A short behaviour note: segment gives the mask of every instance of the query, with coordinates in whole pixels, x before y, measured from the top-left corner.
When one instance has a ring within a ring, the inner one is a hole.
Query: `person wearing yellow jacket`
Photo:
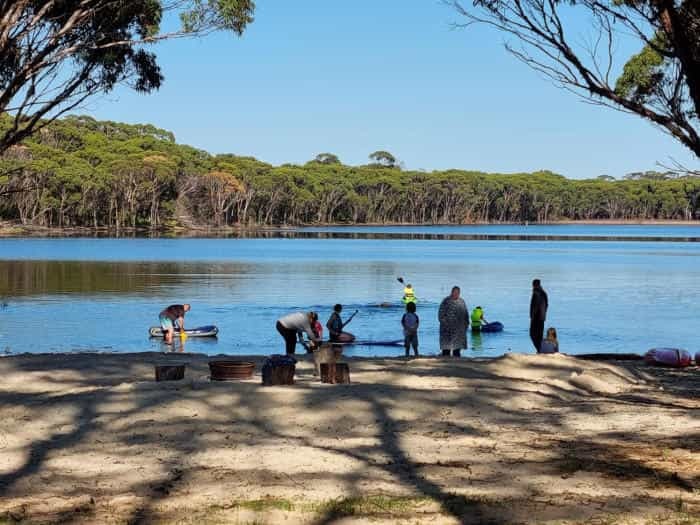
[[[415,294],[415,290],[413,288],[411,284],[406,284],[405,288],[404,289],[404,293],[403,300],[404,304],[412,303],[416,303],[417,299]]]
[[[473,332],[480,332],[482,324],[488,324],[487,320],[484,318],[484,314],[483,310],[481,306],[477,306],[471,313],[471,326]]]

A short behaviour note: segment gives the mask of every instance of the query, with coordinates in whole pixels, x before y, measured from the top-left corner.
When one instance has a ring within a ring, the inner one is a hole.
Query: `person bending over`
[[[284,339],[286,354],[290,355],[295,353],[297,338],[300,342],[304,339],[302,333],[306,333],[309,339],[313,344],[317,345],[321,343],[321,338],[316,335],[313,328],[318,319],[316,312],[294,312],[279,318],[276,324],[277,330]]]
[[[165,344],[172,344],[175,327],[179,329],[181,337],[186,338],[184,322],[184,315],[191,309],[190,304],[171,305],[160,312],[159,317],[160,325],[164,333]]]

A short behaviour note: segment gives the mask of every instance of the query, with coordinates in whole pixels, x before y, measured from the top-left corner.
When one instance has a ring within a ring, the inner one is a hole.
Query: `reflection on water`
[[[0,297],[17,297],[35,295],[67,294],[104,296],[106,294],[124,294],[147,295],[156,293],[160,290],[180,288],[193,281],[200,282],[215,279],[222,274],[227,277],[247,273],[249,265],[232,263],[224,264],[197,264],[160,262],[156,263],[140,262],[132,262],[21,260],[21,261],[0,261]]]
[[[119,231],[105,230],[50,230],[42,232],[41,237],[74,238],[168,239],[206,238],[213,239],[324,239],[411,240],[457,240],[508,241],[582,241],[625,242],[646,241],[669,242],[700,242],[700,222],[698,223],[619,225],[563,224],[503,224],[432,226],[399,225],[391,226],[346,226],[263,228],[250,228],[227,230],[168,232],[145,230],[123,230]]]
[[[551,298],[548,325],[557,327],[563,352],[642,352],[653,346],[680,346],[695,351],[700,289],[700,244],[646,240],[642,242],[461,241],[393,239],[69,239],[8,239],[0,240],[0,302],[8,305],[0,308],[0,353],[60,351],[177,351],[236,354],[266,354],[282,352],[283,344],[274,327],[277,317],[296,309],[318,309],[323,324],[337,301],[345,305],[344,316],[358,308],[358,315],[347,328],[362,339],[383,340],[401,339],[401,286],[396,279],[401,275],[417,288],[421,353],[438,353],[437,305],[455,284],[460,285],[469,305],[483,305],[488,320],[504,322],[505,332],[494,334],[470,334],[470,356],[494,356],[509,351],[531,352],[528,315],[531,279],[540,277]],[[183,346],[178,338],[172,348],[148,336],[148,327],[157,325],[160,310],[171,303],[192,303],[185,325],[192,327],[215,323],[220,329],[219,339],[188,338]],[[403,355],[402,347],[346,347],[346,355]],[[376,308],[383,301],[394,303],[395,308]]]
[[[484,348],[483,343],[482,336],[481,332],[476,332],[472,331],[471,336],[472,350],[476,352],[483,352]]]

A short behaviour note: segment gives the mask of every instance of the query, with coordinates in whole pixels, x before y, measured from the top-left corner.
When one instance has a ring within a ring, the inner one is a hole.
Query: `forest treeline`
[[[343,223],[410,223],[539,222],[570,220],[699,219],[700,178],[656,173],[634,174],[620,181],[604,176],[586,180],[572,180],[547,171],[517,174],[494,174],[457,170],[424,172],[401,170],[391,153],[380,151],[371,155],[372,164],[357,167],[343,165],[334,154],[324,153],[303,165],[273,166],[250,157],[215,155],[176,142],[172,133],[149,125],[132,125],[101,121],[82,116],[64,118],[44,128],[20,145],[10,148],[0,160],[0,218],[28,224],[52,227],[168,228],[176,226],[281,225]],[[0,117],[0,128],[10,122]]]

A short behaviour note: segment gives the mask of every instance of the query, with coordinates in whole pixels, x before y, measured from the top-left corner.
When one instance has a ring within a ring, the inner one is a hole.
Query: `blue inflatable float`
[[[481,326],[480,331],[483,333],[489,333],[498,332],[502,331],[504,327],[502,323],[498,322],[492,322]]]

